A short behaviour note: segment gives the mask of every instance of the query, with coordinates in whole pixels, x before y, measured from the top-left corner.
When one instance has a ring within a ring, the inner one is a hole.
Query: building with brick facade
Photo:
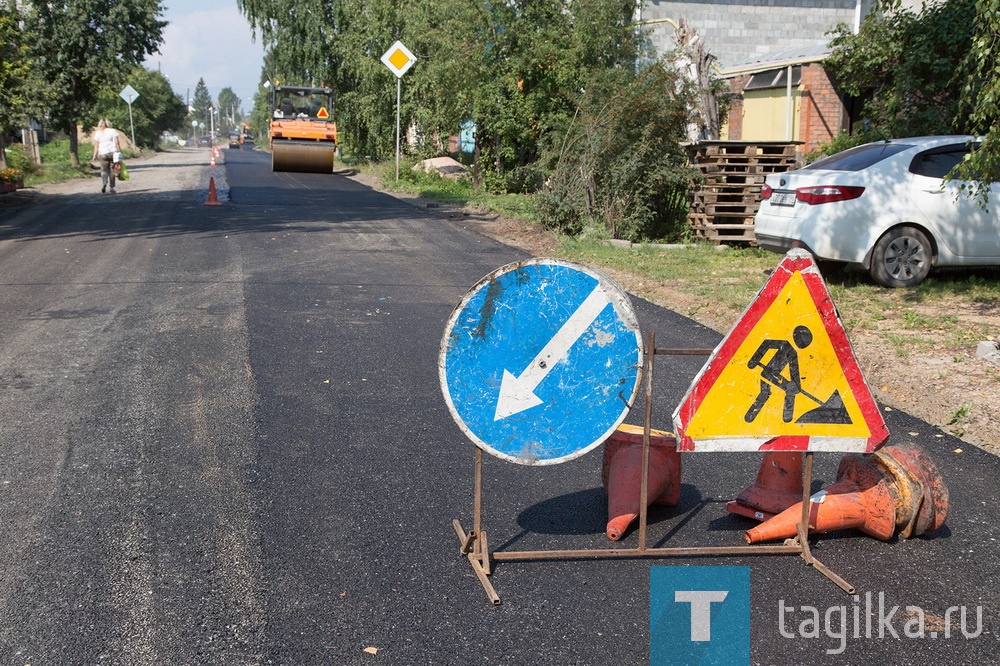
[[[705,50],[714,57],[717,75],[727,80],[736,96],[726,123],[721,128],[720,138],[739,141],[792,141],[800,143],[799,152],[804,153],[850,129],[854,102],[838,92],[822,66],[823,59],[829,54],[828,33],[842,23],[856,30],[873,5],[871,0],[707,0],[696,2],[649,0],[640,13],[640,19],[648,28],[650,39],[659,54],[670,53],[676,46],[675,33],[681,24],[696,32],[703,40]]]
[[[800,152],[806,153],[850,129],[853,100],[845,97],[837,90],[821,64],[830,50],[824,46],[782,52],[719,73],[729,82],[731,92],[736,94],[720,138],[744,141],[794,141],[800,143]]]

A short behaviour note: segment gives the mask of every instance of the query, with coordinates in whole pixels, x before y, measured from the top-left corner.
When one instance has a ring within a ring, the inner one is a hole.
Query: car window
[[[805,169],[816,169],[846,171],[860,171],[896,154],[913,147],[909,144],[895,143],[878,143],[855,147],[817,161],[805,167]]]
[[[944,178],[955,166],[963,161],[970,154],[970,149],[964,145],[960,147],[951,147],[946,150],[935,150],[922,153],[916,156],[911,163],[910,170],[913,174],[934,178]]]

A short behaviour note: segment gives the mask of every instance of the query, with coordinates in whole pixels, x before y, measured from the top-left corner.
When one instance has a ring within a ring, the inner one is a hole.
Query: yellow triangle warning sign
[[[316,117],[320,119],[325,119],[329,118],[329,113],[325,107],[321,107],[317,113]]]
[[[717,347],[673,415],[681,451],[819,450],[824,451],[870,452],[878,448],[888,438],[888,430],[867,385],[827,289],[811,255],[803,250],[791,250],[723,341]]]

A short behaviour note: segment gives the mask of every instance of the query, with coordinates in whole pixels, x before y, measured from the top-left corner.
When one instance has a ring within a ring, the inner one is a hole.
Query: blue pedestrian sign
[[[590,268],[557,259],[532,259],[500,267],[473,287],[451,315],[443,337],[439,359],[439,372],[443,394],[453,417],[468,437],[485,451],[503,459],[527,465],[555,464],[579,457],[603,442],[625,419],[639,386],[643,349],[637,319],[626,294],[610,278]]]

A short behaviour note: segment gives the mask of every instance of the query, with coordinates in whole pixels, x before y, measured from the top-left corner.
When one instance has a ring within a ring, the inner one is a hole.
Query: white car
[[[762,248],[783,254],[793,246],[809,250],[821,264],[850,263],[862,265],[877,283],[890,288],[916,285],[927,276],[932,267],[1000,265],[1000,183],[991,184],[985,207],[975,193],[975,183],[944,179],[945,175],[979,145],[979,139],[971,136],[938,136],[890,140],[862,145],[828,157],[799,170],[767,175],[761,194],[761,204],[754,223],[757,242]]]

